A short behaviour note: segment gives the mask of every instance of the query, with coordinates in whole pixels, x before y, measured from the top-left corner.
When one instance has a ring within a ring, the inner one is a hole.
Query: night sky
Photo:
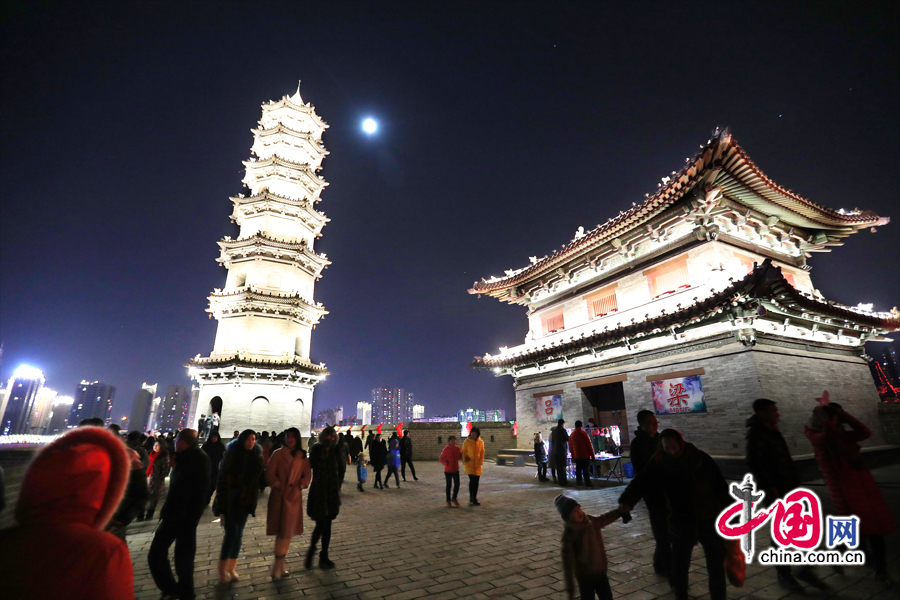
[[[879,311],[900,304],[900,150],[899,3],[745,3],[687,4],[363,3],[133,3],[2,3],[0,118],[2,202],[0,241],[0,330],[3,382],[20,363],[44,369],[48,386],[70,396],[81,378],[116,385],[115,416],[125,415],[141,382],[189,385],[185,362],[212,349],[216,325],[204,312],[211,289],[224,286],[226,271],[217,265],[217,239],[237,234],[228,197],[245,191],[241,182],[261,104],[300,91],[328,124],[323,175],[329,183],[318,206],[331,219],[316,247],[333,262],[317,285],[316,297],[330,312],[312,335],[312,360],[326,362],[332,374],[316,390],[314,411],[343,403],[349,414],[377,385],[403,386],[434,416],[468,406],[514,410],[512,381],[468,368],[473,356],[521,343],[528,329],[524,309],[466,293],[475,280],[521,267],[570,241],[579,225],[590,229],[656,190],[660,178],[681,167],[718,126],[729,126],[754,161],[776,182],[828,207],[870,209],[894,221],[886,227],[852,236],[831,254],[814,254],[811,277],[826,297],[844,303],[872,302]],[[365,116],[379,120],[380,130],[371,138],[360,130]]]

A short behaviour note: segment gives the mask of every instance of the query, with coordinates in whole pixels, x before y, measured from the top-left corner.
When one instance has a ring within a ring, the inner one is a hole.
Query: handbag
[[[726,552],[724,563],[725,570],[729,581],[733,586],[738,588],[743,587],[746,579],[746,561],[745,556],[740,546],[740,539],[724,539]]]

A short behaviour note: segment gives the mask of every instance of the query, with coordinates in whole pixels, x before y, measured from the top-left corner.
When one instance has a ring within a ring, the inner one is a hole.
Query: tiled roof
[[[673,327],[681,327],[711,318],[729,308],[736,299],[745,297],[758,300],[763,299],[771,300],[783,309],[795,312],[799,315],[806,314],[848,322],[850,326],[857,325],[885,331],[900,331],[900,314],[893,313],[889,318],[872,313],[864,313],[836,303],[816,299],[797,290],[786,281],[778,267],[773,266],[769,258],[747,275],[724,289],[677,311],[601,332],[594,332],[569,341],[539,347],[505,356],[476,357],[471,367],[480,368],[509,367],[534,363],[543,360],[586,352],[603,346],[621,343],[625,339],[636,341],[652,332],[666,331]]]
[[[679,201],[714,169],[721,169],[726,176],[725,187],[728,196],[728,185],[740,187],[745,193],[749,191],[759,202],[758,210],[773,214],[790,223],[793,214],[805,221],[795,225],[816,228],[844,228],[846,236],[860,228],[886,224],[889,220],[868,211],[846,213],[826,208],[783,188],[762,173],[733,138],[729,129],[718,132],[679,172],[663,178],[660,189],[645,200],[570,242],[560,250],[506,276],[475,282],[468,293],[475,294],[489,293],[525,283],[552,271],[578,256],[598,247],[631,230],[646,223]]]

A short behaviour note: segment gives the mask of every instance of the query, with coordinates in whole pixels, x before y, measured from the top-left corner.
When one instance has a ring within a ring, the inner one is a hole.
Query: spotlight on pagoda
[[[378,123],[374,119],[370,118],[366,118],[362,124],[363,131],[369,135],[373,134],[377,131],[378,127]]]

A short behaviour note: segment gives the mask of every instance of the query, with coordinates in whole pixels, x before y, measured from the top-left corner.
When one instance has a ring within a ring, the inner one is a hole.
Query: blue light
[[[370,135],[376,132],[378,127],[378,123],[374,119],[370,118],[366,118],[362,123],[362,127],[365,132]]]

